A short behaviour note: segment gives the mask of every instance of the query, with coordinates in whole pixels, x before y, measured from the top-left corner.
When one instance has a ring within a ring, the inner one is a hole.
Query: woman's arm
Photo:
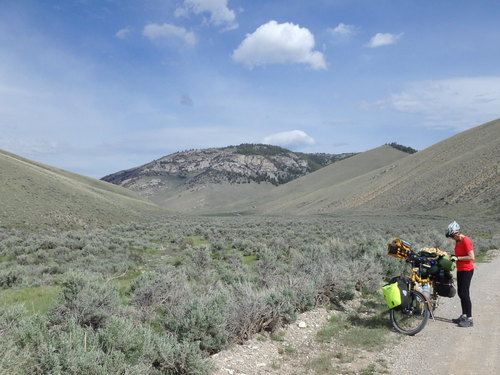
[[[467,261],[471,260],[474,261],[475,259],[474,251],[468,251],[466,256],[457,256],[457,260],[463,261]]]

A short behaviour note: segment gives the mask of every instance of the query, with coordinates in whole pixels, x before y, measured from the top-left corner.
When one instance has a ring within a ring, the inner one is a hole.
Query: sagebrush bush
[[[136,309],[141,312],[141,318],[143,321],[152,322],[157,318],[156,313],[159,309],[165,314],[170,314],[179,307],[178,306],[192,298],[192,292],[185,275],[172,267],[165,267],[156,272],[147,272],[142,274],[136,279],[135,279],[130,287],[131,300]]]
[[[89,275],[77,273],[71,273],[61,282],[61,293],[57,305],[50,314],[53,324],[61,324],[70,320],[74,320],[78,325],[95,329],[104,327],[108,319],[119,313],[121,306],[119,299],[119,293],[116,287],[100,284],[93,280],[91,280]]]
[[[186,342],[197,343],[202,351],[212,354],[222,349],[228,340],[229,334],[227,329],[229,314],[230,300],[225,293],[214,291],[213,294],[196,297],[186,301],[169,313],[162,316],[162,324],[165,330],[179,337],[181,341]]]
[[[181,344],[174,336],[156,333],[150,328],[122,318],[112,318],[107,327],[95,330],[87,327],[83,327],[73,320],[68,320],[62,325],[52,326],[41,316],[35,316],[24,320],[7,335],[10,340],[0,343],[4,355],[0,357],[0,374],[43,375],[49,374],[62,375],[99,374],[104,375],[121,375],[125,374],[144,375],[177,374],[208,374],[209,367],[196,345],[186,342]]]

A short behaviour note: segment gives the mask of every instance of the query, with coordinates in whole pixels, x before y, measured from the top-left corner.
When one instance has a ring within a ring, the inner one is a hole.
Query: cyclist
[[[455,221],[452,221],[446,230],[445,235],[455,240],[455,253],[451,258],[457,262],[457,282],[458,294],[461,301],[462,313],[457,319],[452,319],[453,323],[457,324],[461,327],[473,327],[472,310],[472,305],[469,291],[472,277],[474,273],[474,260],[475,258],[472,240],[461,232],[459,224]]]

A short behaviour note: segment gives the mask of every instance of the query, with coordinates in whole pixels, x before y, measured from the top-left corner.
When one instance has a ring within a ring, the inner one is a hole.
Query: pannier
[[[399,277],[395,277],[386,285],[382,287],[383,293],[387,304],[390,309],[403,309],[409,307],[409,280],[405,278]]]
[[[456,292],[453,282],[453,277],[451,273],[441,270],[434,278],[434,285],[438,294],[439,295],[445,297],[451,298],[455,296]]]
[[[398,238],[395,238],[388,246],[388,255],[403,259],[408,259],[410,255],[411,251],[411,244],[405,241]]]

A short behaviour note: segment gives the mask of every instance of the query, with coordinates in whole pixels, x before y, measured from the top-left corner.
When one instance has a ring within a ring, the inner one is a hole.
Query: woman
[[[453,322],[458,324],[461,327],[473,327],[472,311],[472,307],[469,290],[472,277],[474,273],[474,260],[475,258],[472,240],[461,232],[459,224],[455,221],[450,223],[446,231],[446,237],[452,237],[455,241],[455,255],[451,258],[457,262],[457,280],[458,294],[461,301],[462,315],[456,319],[452,319]]]

